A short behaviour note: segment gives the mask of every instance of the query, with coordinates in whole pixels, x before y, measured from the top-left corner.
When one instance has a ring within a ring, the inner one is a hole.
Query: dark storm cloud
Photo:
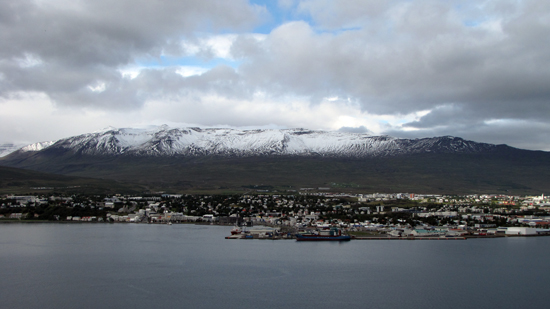
[[[310,13],[319,29],[331,29],[353,26],[358,28],[336,31],[319,31],[304,22],[289,23],[277,29],[264,41],[254,44],[243,45],[239,50],[241,57],[245,49],[250,50],[246,57],[248,61],[241,69],[254,85],[270,90],[274,93],[292,93],[311,97],[313,102],[325,96],[340,96],[358,102],[363,110],[372,114],[400,115],[427,110],[431,113],[405,126],[428,129],[436,134],[441,126],[450,134],[457,135],[463,132],[460,126],[467,124],[472,137],[477,130],[486,137],[495,136],[501,130],[491,120],[502,119],[517,120],[515,129],[524,132],[517,138],[525,138],[533,127],[527,124],[530,120],[537,122],[545,121],[550,114],[550,35],[550,3],[538,1],[490,1],[474,8],[456,10],[461,5],[467,6],[468,2],[458,3],[438,1],[406,2],[369,2],[360,8],[364,1],[305,1],[300,7]]]
[[[134,79],[128,83],[128,87],[133,88],[133,91],[146,93],[151,98],[176,100],[180,98],[184,99],[187,95],[193,95],[202,93],[215,94],[227,98],[250,98],[251,93],[244,87],[242,87],[242,79],[232,67],[221,65],[210,70],[203,74],[186,77],[181,76],[176,72],[178,68],[152,69],[144,70]]]
[[[245,1],[165,1],[160,4],[153,1],[21,1],[0,1],[0,39],[3,43],[0,48],[0,69],[2,80],[1,94],[12,91],[44,91],[58,103],[82,105],[95,104],[117,108],[143,103],[137,90],[130,91],[139,81],[134,82],[122,77],[118,70],[122,66],[135,63],[137,59],[147,57],[158,57],[162,54],[185,55],[185,51],[180,43],[183,38],[192,37],[195,31],[243,30],[258,22],[260,10],[251,6]],[[89,85],[103,83],[106,87],[104,92],[90,92]]]
[[[339,132],[358,133],[367,133],[371,134],[372,132],[368,130],[365,126],[361,126],[357,127],[342,127],[338,129]]]
[[[152,78],[152,72],[137,80],[126,80],[117,71],[121,66],[135,62],[139,57],[156,57],[167,52],[185,56],[184,47],[176,42],[198,30],[231,28],[243,29],[256,21],[258,11],[242,2],[173,1],[161,6],[150,1],[84,2],[59,2],[3,1],[0,8],[3,13],[1,39],[6,42],[0,50],[3,59],[35,59],[43,64],[26,67],[7,61],[0,63],[0,69],[6,81],[0,90],[44,91],[54,97],[66,97],[69,104],[71,92],[85,104],[95,97],[102,101],[110,95],[129,95],[128,101],[140,102],[138,89],[149,88],[146,81],[157,87],[159,79],[168,84],[166,95],[171,96],[195,87],[197,91],[214,91],[222,96],[225,90],[228,96],[242,95],[245,100],[250,92],[259,90],[274,96],[291,94],[309,97],[315,103],[328,96],[346,97],[357,101],[364,111],[374,114],[405,114],[452,104],[460,107],[458,111],[468,113],[475,110],[477,117],[518,117],[539,119],[549,112],[550,80],[548,41],[549,24],[545,18],[549,10],[548,5],[539,1],[525,1],[520,5],[489,5],[481,11],[468,12],[468,17],[478,17],[481,23],[507,11],[505,15],[495,19],[497,30],[479,26],[468,26],[452,2],[433,1],[411,2],[389,1],[304,1],[298,5],[299,11],[309,13],[319,29],[336,29],[354,24],[357,28],[340,32],[320,32],[304,22],[285,23],[260,42],[244,34],[236,40],[232,50],[233,56],[244,61],[237,71],[217,68],[201,77],[184,80],[174,74],[169,81],[166,74]],[[87,93],[89,86],[97,83],[105,83],[106,93],[95,92]],[[198,54],[211,59],[212,51],[206,48]],[[123,92],[133,87],[137,93]]]
[[[459,104],[464,106],[464,110],[480,108],[480,112],[493,115],[497,112],[504,116],[517,115],[517,105],[534,107],[530,111],[543,109],[548,112],[550,71],[546,64],[550,61],[549,54],[543,46],[538,44],[530,49],[523,41],[523,37],[503,33],[500,38],[491,37],[482,29],[472,29],[463,25],[453,25],[454,31],[445,32],[433,30],[427,35],[420,31],[428,26],[418,26],[413,33],[406,21],[401,21],[403,32],[397,34],[395,42],[384,44],[365,36],[364,30],[337,35],[317,34],[306,24],[299,22],[286,25],[274,31],[260,48],[256,48],[257,54],[248,54],[249,63],[241,68],[245,75],[260,86],[270,90],[322,97],[329,95],[351,96],[359,101],[365,111],[380,114],[408,113],[448,104]],[[522,23],[522,17],[509,22],[503,28],[514,27],[513,23]],[[435,22],[431,27],[445,29],[445,23],[441,21],[442,26]],[[405,39],[409,33],[418,37],[410,42]],[[531,117],[541,116],[539,112],[532,112]]]
[[[22,52],[38,54],[42,59],[55,60],[75,66],[84,66],[92,64],[114,65],[127,63],[137,54],[142,53],[157,56],[158,52],[173,41],[179,42],[186,35],[190,35],[197,30],[244,29],[256,22],[256,12],[244,1],[168,1],[158,2],[146,0],[94,1],[4,1],[0,2],[0,8],[4,17],[1,22],[3,42],[7,42],[0,51],[2,57],[20,57]]]

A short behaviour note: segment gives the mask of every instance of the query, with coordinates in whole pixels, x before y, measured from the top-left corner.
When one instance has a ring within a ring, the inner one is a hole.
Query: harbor
[[[309,241],[338,241],[361,240],[435,240],[456,240],[479,239],[490,239],[510,237],[526,237],[549,236],[549,233],[525,234],[518,233],[508,234],[504,232],[492,234],[482,233],[465,233],[449,235],[438,233],[430,233],[433,235],[423,236],[412,236],[412,234],[391,234],[393,233],[364,236],[349,235],[346,231],[336,227],[320,229],[291,229],[287,227],[276,227],[263,225],[249,228],[236,226],[231,230],[231,235],[225,237],[225,239],[244,239],[251,240],[255,239],[268,240],[286,240]]]

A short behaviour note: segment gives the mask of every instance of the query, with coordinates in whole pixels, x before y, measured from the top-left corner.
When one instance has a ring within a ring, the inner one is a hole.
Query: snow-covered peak
[[[477,152],[495,146],[486,144],[481,144],[452,137],[446,137],[408,140],[385,136],[372,136],[368,134],[300,129],[280,129],[242,130],[227,128],[175,128],[163,125],[149,128],[113,128],[60,140],[53,147],[60,147],[84,154],[91,155],[180,156],[214,155],[233,156],[282,155],[312,155],[358,157],[396,155],[410,153],[433,152]]]

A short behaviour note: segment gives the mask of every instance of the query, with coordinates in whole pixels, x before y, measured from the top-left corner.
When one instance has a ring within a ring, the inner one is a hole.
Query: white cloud
[[[6,143],[14,141],[29,143],[54,140],[70,136],[91,132],[99,128],[108,126],[109,122],[125,124],[123,122],[119,122],[115,114],[98,111],[62,109],[57,108],[45,93],[32,93],[24,92],[14,94],[11,99],[4,99],[0,101],[0,132],[10,132],[1,136],[0,143]]]
[[[21,68],[29,68],[37,66],[42,64],[44,62],[36,55],[35,55],[28,53],[24,53],[23,58],[16,58],[16,61]]]
[[[91,91],[96,92],[101,92],[105,91],[106,87],[106,86],[105,82],[98,81],[93,85],[89,85],[88,87]]]
[[[181,67],[177,68],[176,73],[179,74],[184,77],[188,77],[202,74],[208,71],[208,70],[202,67],[194,66],[179,66]]]
[[[135,78],[139,75],[141,71],[144,67],[141,67],[136,65],[132,65],[130,66],[126,66],[117,70],[121,75],[124,78],[134,79]]]

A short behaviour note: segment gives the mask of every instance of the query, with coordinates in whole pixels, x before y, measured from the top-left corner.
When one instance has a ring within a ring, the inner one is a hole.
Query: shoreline
[[[550,236],[550,234],[541,234],[539,235],[488,235],[484,236],[474,235],[469,235],[454,237],[398,237],[376,236],[352,236],[351,240],[456,240],[479,239],[486,239],[528,237],[539,237]],[[59,221],[37,220],[18,220],[0,220],[0,224],[121,224],[168,225],[167,223],[145,223],[123,222],[109,222],[87,221]],[[256,236],[252,238],[224,237],[227,239],[248,239],[271,240],[295,240],[295,237],[278,236],[268,237],[269,236],[262,237]],[[210,226],[221,226],[229,227],[234,225],[213,224],[206,222],[174,222],[173,224],[205,225]]]

